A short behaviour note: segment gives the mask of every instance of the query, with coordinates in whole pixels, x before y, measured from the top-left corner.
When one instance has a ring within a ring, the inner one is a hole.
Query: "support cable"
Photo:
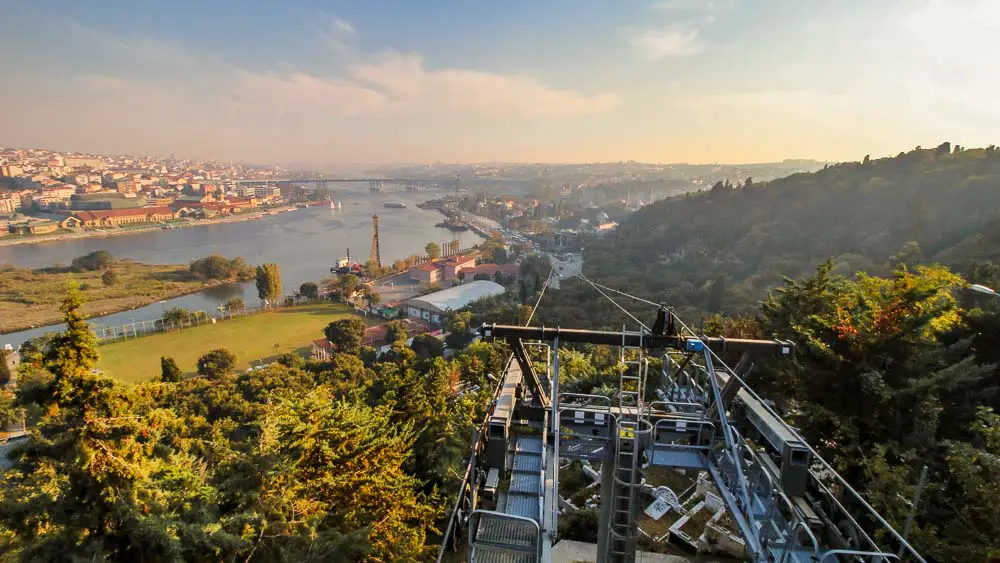
[[[545,292],[548,287],[551,280],[553,270],[551,267],[549,273],[547,277],[530,315],[524,325],[525,326],[529,326],[531,321],[533,318],[540,302],[545,293]]]
[[[596,284],[587,278],[581,273],[576,275],[591,285],[594,289],[608,300],[645,330],[649,333],[649,328],[630,312],[620,305],[612,298],[608,295]]]

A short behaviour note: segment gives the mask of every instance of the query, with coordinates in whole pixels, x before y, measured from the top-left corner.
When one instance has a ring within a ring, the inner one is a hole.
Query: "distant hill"
[[[977,263],[1000,260],[1000,152],[993,146],[983,149],[965,149],[945,143],[933,149],[918,149],[889,158],[837,164],[812,173],[801,173],[767,182],[736,186],[720,182],[709,190],[664,200],[642,209],[623,222],[615,234],[587,245],[585,273],[592,279],[676,306],[688,313],[724,312],[730,314],[751,312],[771,288],[780,285],[783,276],[797,277],[812,272],[820,262],[833,257],[838,273],[864,271],[875,274],[887,273],[895,263],[940,262],[964,274]],[[580,302],[576,284],[563,284],[570,289],[557,299]]]

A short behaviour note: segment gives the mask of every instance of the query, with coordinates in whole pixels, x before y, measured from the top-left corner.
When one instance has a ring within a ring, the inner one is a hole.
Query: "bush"
[[[596,543],[597,539],[598,523],[598,514],[596,510],[591,508],[585,508],[570,512],[564,515],[559,519],[558,528],[560,538],[570,540],[580,541],[592,543]]]
[[[253,279],[254,271],[243,259],[238,257],[231,260],[219,255],[213,255],[195,260],[190,264],[189,271],[199,279],[207,281],[211,280],[224,281]]]
[[[235,354],[224,348],[219,348],[210,351],[199,358],[197,364],[197,374],[207,377],[217,377],[225,374],[234,366],[236,359]]]
[[[115,271],[108,269],[102,276],[102,281],[105,286],[112,286],[118,283],[119,279],[118,275]]]
[[[72,270],[79,272],[88,271],[94,271],[109,268],[114,262],[114,258],[107,250],[98,250],[83,256],[78,257],[72,260],[71,266]]]
[[[315,299],[319,297],[319,288],[317,284],[312,282],[306,282],[300,285],[299,291],[300,295],[305,298],[311,299]]]

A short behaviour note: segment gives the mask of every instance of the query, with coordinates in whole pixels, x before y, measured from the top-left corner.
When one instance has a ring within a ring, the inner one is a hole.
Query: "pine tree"
[[[183,378],[183,374],[172,357],[165,356],[161,356],[161,382],[180,382]]]

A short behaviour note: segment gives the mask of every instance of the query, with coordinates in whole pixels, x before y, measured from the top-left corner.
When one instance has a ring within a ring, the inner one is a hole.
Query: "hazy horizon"
[[[1000,118],[992,99],[999,79],[992,72],[1000,4],[979,0],[889,0],[826,5],[817,1],[657,0],[611,3],[561,0],[541,5],[523,0],[472,5],[453,1],[352,3],[311,0],[248,6],[229,1],[134,4],[121,0],[86,5],[65,0],[40,0],[27,4],[8,2],[0,26],[5,87],[0,93],[5,116],[0,145],[100,153],[126,153],[320,167],[380,166],[439,162],[584,164],[628,161],[669,164],[763,163],[805,159],[831,162],[881,156],[948,141],[971,146],[989,145]]]

